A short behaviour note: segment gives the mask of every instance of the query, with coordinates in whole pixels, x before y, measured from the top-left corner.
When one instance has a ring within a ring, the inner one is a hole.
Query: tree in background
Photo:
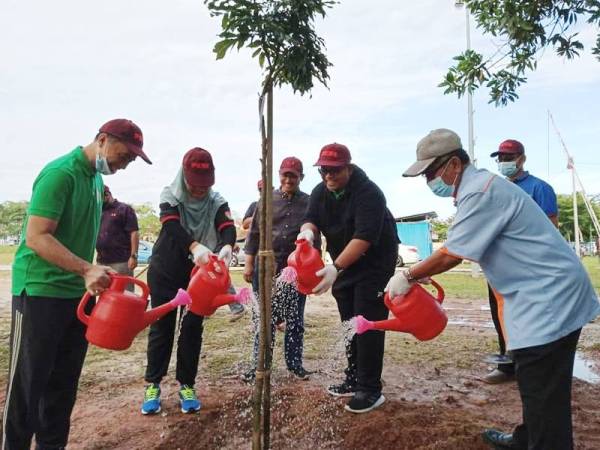
[[[446,240],[447,236],[448,230],[453,220],[453,216],[444,220],[436,219],[432,219],[430,222],[432,231],[437,237],[437,242],[442,242]]]
[[[497,50],[493,54],[485,56],[473,50],[468,50],[455,57],[456,64],[448,70],[443,81],[439,86],[445,88],[444,93],[455,93],[460,97],[468,91],[472,92],[485,85],[490,91],[490,104],[503,105],[518,98],[517,90],[521,84],[526,82],[526,73],[536,69],[538,60],[546,48],[550,47],[561,57],[572,59],[585,49],[578,37],[578,33],[573,31],[578,21],[585,21],[600,28],[600,1],[596,0],[466,0],[464,1],[484,35],[489,35],[500,40]],[[591,52],[600,60],[600,31]]]
[[[571,195],[559,194],[557,197],[559,212],[559,230],[565,239],[570,242],[574,241],[574,229],[573,206],[573,200]],[[595,241],[597,237],[591,218],[580,195],[579,194],[577,199],[579,228],[585,242]],[[596,214],[600,219],[600,205],[597,201],[592,201],[592,206]]]
[[[19,238],[22,228],[24,219],[25,219],[28,202],[24,201],[17,202],[7,201],[0,204],[0,239]]]
[[[253,398],[253,449],[270,448],[270,351],[271,293],[273,273],[271,190],[272,183],[273,111],[273,88],[289,84],[294,92],[307,93],[312,89],[314,78],[325,85],[329,78],[328,69],[331,65],[324,53],[324,41],[314,31],[315,16],[324,17],[326,8],[332,7],[335,1],[324,0],[204,0],[212,16],[221,17],[222,32],[218,35],[221,39],[214,47],[217,59],[222,59],[229,49],[247,47],[252,51],[252,57],[256,57],[263,72],[262,90],[259,99],[259,114],[262,142],[262,178],[264,187],[261,194],[259,223],[260,239],[258,258],[259,274],[260,335],[255,387]],[[263,114],[265,103],[267,111],[267,123]]]
[[[161,226],[159,218],[154,208],[151,203],[143,203],[145,204],[133,205],[138,221],[140,239],[155,241],[160,231]]]

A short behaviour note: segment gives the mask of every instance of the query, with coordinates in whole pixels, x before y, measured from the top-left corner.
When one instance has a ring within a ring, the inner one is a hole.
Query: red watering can
[[[114,350],[123,350],[129,348],[137,334],[142,330],[178,306],[188,304],[191,300],[185,291],[180,289],[175,298],[169,302],[151,310],[147,311],[149,289],[145,283],[133,277],[114,274],[110,274],[112,281],[108,289],[101,293],[90,315],[85,314],[85,308],[91,296],[87,291],[78,305],[77,314],[80,321],[87,325],[86,338],[90,343],[102,348]],[[142,290],[141,296],[125,290],[129,283],[137,284]]]
[[[231,282],[229,273],[226,264],[215,255],[210,255],[207,264],[196,265],[191,272],[191,279],[187,288],[187,292],[191,298],[191,304],[188,309],[199,316],[210,316],[220,307],[234,302],[245,304],[249,302],[253,296],[250,288],[241,288],[237,294],[231,294],[227,293]]]
[[[385,304],[395,317],[391,319],[372,322],[360,315],[355,318],[355,325],[357,334],[361,334],[371,329],[397,331],[411,333],[418,339],[422,341],[430,340],[436,337],[444,330],[448,319],[441,305],[444,298],[443,288],[436,281],[430,280],[437,290],[437,297],[433,297],[427,290],[417,283],[413,284],[408,292],[404,296],[400,296],[390,299],[386,291],[384,299]]]
[[[306,239],[295,240],[296,248],[289,256],[287,262],[289,267],[285,269],[292,268],[296,271],[297,290],[303,294],[311,294],[316,285],[321,281],[322,277],[317,276],[315,273],[324,267],[319,251],[314,248]],[[284,274],[284,279],[289,280],[291,277],[288,270],[288,274]]]

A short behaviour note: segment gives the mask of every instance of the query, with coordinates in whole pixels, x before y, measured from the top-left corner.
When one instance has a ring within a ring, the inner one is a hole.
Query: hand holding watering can
[[[227,293],[232,282],[225,261],[212,253],[206,257],[206,263],[200,263],[193,268],[187,291],[192,300],[188,310],[200,316],[210,316],[220,307],[235,302],[242,304],[246,304],[252,302],[252,291],[248,288],[243,288],[235,295]]]
[[[404,272],[398,272],[390,281],[386,287],[386,292],[384,298],[385,305],[392,313],[394,317],[391,319],[372,322],[359,315],[355,319],[355,327],[358,335],[373,329],[405,332],[413,334],[416,338],[423,341],[433,339],[444,330],[447,323],[447,317],[441,306],[444,298],[444,292],[441,286],[433,280],[429,280],[437,290],[437,296],[434,297],[417,283],[408,281],[408,278]]]
[[[137,334],[145,328],[179,306],[190,304],[191,300],[188,294],[180,289],[175,297],[171,301],[153,309],[147,311],[149,290],[144,282],[132,277],[110,273],[111,282],[109,287],[100,294],[89,316],[86,312],[87,305],[92,296],[87,291],[78,305],[77,314],[80,321],[87,325],[86,338],[90,343],[102,348],[114,350],[123,350],[128,348]],[[141,295],[124,290],[130,282],[139,286],[142,291]]]

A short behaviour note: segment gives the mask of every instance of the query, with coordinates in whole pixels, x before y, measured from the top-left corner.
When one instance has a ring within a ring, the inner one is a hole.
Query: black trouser
[[[13,296],[10,342],[10,355],[9,374],[4,419],[3,449],[20,450],[29,449],[34,433],[38,450],[60,449],[66,447],[70,428],[70,417],[76,398],[78,383],[88,345],[85,336],[86,327],[76,318],[76,311],[80,298],[66,299],[48,297],[28,296],[24,293],[19,296]],[[93,306],[93,302],[88,303],[88,312]]]
[[[566,336],[548,344],[514,350],[513,355],[516,365],[516,376],[521,397],[523,414],[523,423],[514,430],[513,437],[518,445],[524,449],[535,450],[573,450],[571,406],[571,390],[573,369],[575,353],[581,330],[579,329]]]
[[[177,346],[176,378],[179,383],[193,386],[198,370],[198,365],[202,342],[203,326],[203,317],[186,310],[180,307],[179,334]],[[152,324],[149,331],[147,351],[147,364],[145,376],[145,380],[150,383],[160,383],[162,379],[167,373],[171,356],[177,322],[177,309],[172,311],[156,322]],[[157,307],[168,302],[175,297],[178,288],[169,286],[153,273],[151,267],[148,274],[148,282],[151,293],[151,307]]]
[[[489,302],[491,314],[495,329],[497,333],[500,352],[501,356],[506,354],[506,346],[500,323],[498,311],[498,303],[492,288],[488,283],[488,292]],[[509,364],[498,364],[497,369],[503,372],[511,375],[515,373],[515,366],[514,362]]]
[[[384,331],[372,330],[360,335],[355,335],[346,347],[346,354],[348,361],[348,365],[345,371],[347,382],[356,385],[356,390],[372,392],[382,392],[381,375],[383,367],[383,362],[385,335]],[[388,318],[388,310],[383,301],[383,291],[387,280],[379,280],[371,277],[367,277],[353,283],[346,280],[334,284],[332,293],[336,300],[341,320],[346,321],[357,315],[363,315],[366,319],[374,321],[384,320]]]

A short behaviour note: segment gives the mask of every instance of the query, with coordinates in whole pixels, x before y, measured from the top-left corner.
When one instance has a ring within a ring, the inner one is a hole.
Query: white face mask
[[[106,157],[97,152],[96,156],[95,167],[98,172],[103,174],[104,175],[111,175],[114,173],[111,169],[107,161]]]
[[[511,177],[517,173],[519,169],[517,163],[517,161],[509,161],[505,162],[499,162],[498,164],[499,172],[506,177]]]

